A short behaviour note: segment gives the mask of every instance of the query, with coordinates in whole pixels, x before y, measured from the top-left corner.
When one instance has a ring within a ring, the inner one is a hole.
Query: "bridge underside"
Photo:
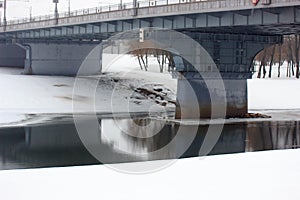
[[[216,80],[209,66],[196,66],[194,67],[204,69],[201,73],[188,63],[175,63],[176,69],[182,78],[178,78],[177,100],[178,104],[176,110],[176,117],[186,119],[199,117],[199,113],[194,111],[200,110],[200,118],[208,118],[212,117],[216,118],[223,117],[221,112],[212,114],[212,97],[214,97],[214,105],[216,109],[226,107],[226,117],[240,117],[246,114],[248,110],[247,105],[247,79],[251,78],[253,70],[253,60],[256,54],[268,45],[279,43],[283,40],[281,36],[266,36],[235,34],[219,34],[192,32],[186,33],[201,45],[207,52],[213,60],[217,67],[224,85],[226,94],[226,102],[222,101],[222,94],[220,97],[220,89],[217,84],[212,84],[208,85],[207,81],[212,82]],[[34,43],[27,43],[12,45],[0,46],[0,50],[7,53],[4,57],[0,57],[0,65],[14,66],[12,65],[24,66],[26,74],[61,75],[76,75],[82,63],[84,63],[87,70],[80,72],[84,74],[98,74],[101,72],[102,52],[100,45],[89,43],[57,43],[44,43],[38,40]],[[192,105],[191,101],[192,93],[196,95],[197,103]],[[8,58],[16,56],[18,57],[13,59],[17,64],[7,63]],[[198,60],[202,56],[196,54],[192,59]],[[184,41],[180,41],[179,46],[185,46]],[[10,49],[14,49],[17,51],[5,51],[5,48]],[[93,52],[88,59],[86,59],[91,52]],[[209,77],[204,80],[203,75]],[[159,38],[162,42],[165,38]],[[22,60],[23,58],[24,64],[22,65]],[[18,54],[13,53],[18,51]]]
[[[61,42],[65,43],[71,42],[71,43],[94,42],[100,42],[109,38],[123,31],[114,32],[115,28],[110,31],[105,32],[97,31],[95,27],[102,26],[100,25],[96,26],[92,25],[93,28],[90,31],[88,27],[83,26],[78,30],[73,27],[67,29],[71,31],[66,32],[65,27],[58,27],[54,29],[36,30],[28,31],[20,33],[16,33],[12,34],[7,32],[5,36],[0,34],[0,42],[2,44],[15,42],[22,43],[57,43]],[[171,25],[171,27],[163,25],[153,27],[158,28],[164,28],[184,33],[188,35],[193,34],[223,34],[246,35],[269,36],[279,36],[295,34],[300,34],[300,22],[298,23],[281,24],[279,25],[275,24],[263,25],[252,25],[244,26],[246,25],[234,26],[224,26],[201,27],[181,28],[173,29]],[[140,26],[133,29],[132,28],[124,29],[124,31],[128,31],[141,28],[148,28],[148,26]],[[129,27],[133,27],[132,23]]]

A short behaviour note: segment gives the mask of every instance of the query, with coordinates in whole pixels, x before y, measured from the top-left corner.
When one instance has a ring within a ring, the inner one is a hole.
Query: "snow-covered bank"
[[[125,56],[125,63],[123,59],[119,59],[112,63],[103,71],[105,75],[75,78],[71,77],[41,76],[29,76],[21,74],[22,69],[0,68],[0,91],[1,95],[0,102],[0,125],[14,123],[21,120],[26,119],[25,114],[60,113],[81,113],[92,112],[105,113],[118,112],[122,113],[133,112],[149,112],[162,111],[166,108],[168,110],[174,110],[174,105],[163,100],[158,101],[153,97],[143,97],[135,92],[135,89],[140,87],[150,89],[160,88],[162,94],[167,96],[167,98],[175,100],[176,80],[171,78],[170,73],[159,73],[158,68],[152,66],[148,72],[141,71],[137,62],[129,56]],[[74,85],[75,81],[80,82],[80,86],[74,90]],[[105,60],[112,61],[109,55]],[[90,89],[96,87],[96,92]],[[76,104],[76,110],[74,110],[74,104]],[[165,105],[167,103],[166,107],[157,104]],[[91,106],[95,103],[95,107]]]
[[[278,109],[300,109],[300,80],[294,79],[253,79],[248,81],[248,105],[250,110]]]
[[[177,80],[172,78],[168,72],[163,73],[159,73],[159,69],[154,60],[150,61],[149,72],[141,71],[137,61],[129,56],[124,56],[118,59],[114,60],[114,56],[108,55],[104,55],[106,62],[112,62],[109,64],[105,63],[104,75],[78,78],[81,82],[81,87],[74,92],[74,84],[76,79],[71,77],[37,76],[27,76],[21,74],[21,69],[0,68],[0,91],[1,95],[0,102],[0,124],[5,124],[26,119],[25,114],[56,113],[74,113],[73,103],[76,102],[76,112],[91,112],[90,105],[95,103],[95,111],[100,113],[123,112],[147,112],[150,110],[163,110],[166,102],[163,100],[157,104],[156,99],[145,98],[135,93],[133,89],[139,87],[151,89],[159,87],[163,87],[163,94],[166,94],[169,99],[176,99],[176,94]],[[253,79],[248,81],[248,106],[250,111],[259,112],[263,112],[267,109],[300,109],[300,96],[299,92],[300,86],[300,81],[295,79]],[[174,105],[168,103],[167,110],[174,110]],[[91,93],[91,88],[97,85],[96,92]],[[99,82],[96,81],[99,77]]]
[[[214,156],[210,156],[203,159],[196,158],[182,159],[178,160],[175,164],[168,168],[153,174],[137,175],[123,174],[112,170],[102,165],[98,166],[68,167],[64,168],[22,170],[0,171],[0,194],[2,199],[19,200],[33,200],[44,199],[42,200],[65,199],[79,200],[86,199],[129,199],[133,200],[138,199],[150,200],[157,199],[180,199],[241,200],[280,200],[284,199],[295,200],[300,199],[299,183],[300,175],[300,158],[299,156],[300,150],[286,150],[282,151],[274,151]],[[147,165],[153,162],[159,163],[165,161],[153,161],[140,163],[120,164],[129,166],[131,165]]]

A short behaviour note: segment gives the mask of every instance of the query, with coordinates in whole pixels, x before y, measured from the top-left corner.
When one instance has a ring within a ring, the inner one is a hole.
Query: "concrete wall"
[[[79,71],[81,75],[97,74],[101,72],[101,63],[102,51],[100,47],[95,44],[51,44],[37,43],[28,44],[31,46],[30,59],[29,67],[26,72],[27,74],[46,75],[57,75],[76,76],[81,66],[83,69]]]
[[[20,47],[16,45],[12,45],[0,44],[0,67],[15,67],[24,68],[24,65],[26,53],[25,50]]]
[[[176,118],[188,119],[198,117],[199,115],[198,111],[200,111],[200,118],[208,118],[212,117],[211,110],[212,104],[211,97],[213,96],[215,101],[214,105],[217,111],[222,111],[222,107],[223,109],[226,105],[226,117],[239,117],[243,116],[248,112],[247,97],[247,79],[227,79],[221,80],[224,84],[226,95],[226,101],[224,101],[224,92],[217,82],[218,80],[209,80],[209,87],[206,81],[199,79],[178,79],[177,102],[180,102],[180,108],[176,109]],[[217,112],[213,117],[216,118],[224,117],[221,112],[219,113]],[[191,104],[196,101],[190,98],[197,98],[198,103]],[[196,109],[197,106],[200,109]],[[212,82],[216,81],[216,83]]]

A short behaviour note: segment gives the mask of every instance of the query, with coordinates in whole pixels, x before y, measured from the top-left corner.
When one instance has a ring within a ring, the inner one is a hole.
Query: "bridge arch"
[[[253,78],[278,78],[286,76],[286,77],[290,77],[294,76],[297,77],[297,67],[296,63],[297,63],[295,55],[297,54],[297,50],[294,45],[292,41],[283,40],[283,42],[267,46],[259,51],[255,56],[254,59],[255,70],[254,71]]]

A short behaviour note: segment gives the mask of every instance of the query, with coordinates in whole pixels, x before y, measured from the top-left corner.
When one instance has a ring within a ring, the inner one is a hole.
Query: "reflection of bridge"
[[[59,15],[59,17],[51,16],[43,16],[25,20],[8,21],[7,25],[0,27],[0,40],[2,44],[0,48],[0,66],[17,66],[24,67],[27,74],[54,74],[75,75],[84,58],[99,42],[119,32],[142,28],[151,27],[165,28],[179,31],[188,35],[197,41],[206,49],[217,65],[224,79],[224,83],[227,94],[227,116],[239,116],[247,112],[247,100],[246,79],[251,77],[252,69],[252,61],[255,55],[266,46],[271,44],[280,43],[282,35],[291,34],[300,32],[300,0],[274,0],[270,1],[262,0],[255,6],[248,0],[201,0],[174,0],[150,1],[99,8],[88,9]],[[210,105],[204,83],[200,77],[195,78],[194,72],[186,68],[179,69],[189,80],[196,92],[203,94],[198,96],[200,104],[201,116],[205,117],[210,116],[210,111],[205,108]],[[101,49],[99,48],[99,55],[89,62],[90,68],[88,73],[96,73],[101,71]],[[186,94],[182,92],[187,82],[179,80],[178,89],[178,99],[188,102]]]

